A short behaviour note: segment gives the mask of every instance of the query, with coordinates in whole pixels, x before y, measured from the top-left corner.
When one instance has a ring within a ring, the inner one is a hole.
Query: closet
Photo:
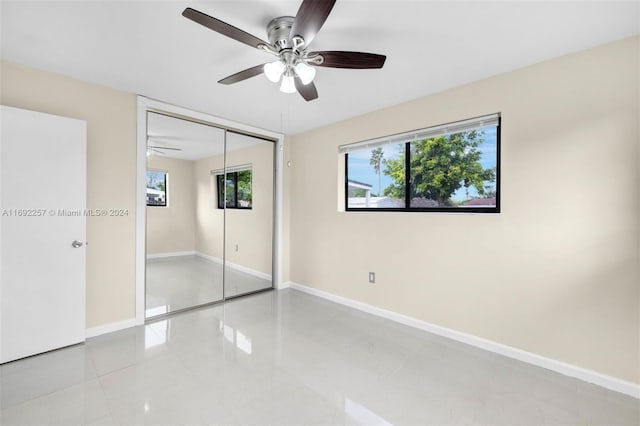
[[[147,170],[145,317],[151,318],[273,288],[274,164],[275,144],[272,140],[182,118],[149,111],[147,115]]]

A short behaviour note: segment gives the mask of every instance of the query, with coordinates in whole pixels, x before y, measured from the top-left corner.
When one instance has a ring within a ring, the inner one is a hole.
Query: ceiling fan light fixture
[[[277,83],[284,72],[286,68],[284,63],[280,61],[273,61],[275,62],[268,63],[264,65],[264,73],[267,78],[272,82]]]
[[[295,67],[295,71],[298,76],[303,84],[307,85],[312,82],[314,78],[316,73],[316,69],[310,66],[303,62],[299,62]]]
[[[289,73],[285,73],[282,78],[282,82],[280,87],[280,91],[284,93],[295,93],[296,89],[293,75]]]
[[[269,80],[275,83],[281,82],[280,91],[287,93],[299,93],[305,101],[311,101],[318,98],[317,90],[313,81],[317,66],[332,68],[361,69],[371,69],[382,68],[386,59],[385,55],[354,51],[308,51],[308,47],[324,24],[337,0],[303,0],[295,16],[280,16],[271,20],[267,26],[268,42],[214,17],[188,7],[181,13],[184,17],[229,38],[254,48],[277,56],[279,60],[271,63],[257,65],[231,75],[218,81],[218,83],[227,85],[237,83],[264,73]]]

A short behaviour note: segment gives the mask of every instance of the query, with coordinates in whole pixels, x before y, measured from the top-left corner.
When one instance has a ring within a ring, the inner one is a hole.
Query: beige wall
[[[635,62],[636,70],[639,70],[636,74],[637,104],[640,104],[640,42],[639,40],[636,44]],[[638,147],[637,151],[636,174],[636,185],[638,196],[638,204],[640,204],[640,147]],[[636,263],[640,270],[640,231],[639,233],[636,248],[637,259]],[[638,133],[640,133],[640,105],[636,110],[636,117],[638,125]],[[640,213],[636,215],[637,221],[637,229],[640,230]],[[640,324],[640,309],[638,309],[636,315],[637,324]],[[638,135],[637,142],[640,145],[640,135]],[[640,271],[638,271],[638,281],[640,281]],[[640,382],[640,378],[636,381]],[[640,299],[640,294],[638,298]],[[640,331],[638,333],[640,336]],[[639,205],[638,209],[640,209]],[[639,289],[638,293],[640,293]],[[638,337],[639,341],[640,337]]]
[[[272,275],[273,190],[273,142],[265,142],[255,146],[227,153],[227,167],[252,164],[252,210],[226,209],[226,219],[224,219],[224,210],[217,208],[216,183],[210,172],[224,169],[224,160],[222,155],[196,161],[195,167],[197,191],[196,250],[207,255],[223,259],[223,228],[226,227],[226,261],[269,275]],[[237,244],[238,251],[234,250]]]
[[[291,137],[291,169],[284,168],[291,186],[291,280],[309,286],[639,384],[639,297],[638,242],[639,238],[638,153],[638,37],[522,69]],[[502,113],[502,214],[482,214],[338,212],[336,206],[340,171],[337,145],[493,113]],[[377,272],[377,284],[367,284],[367,271]]]
[[[147,158],[147,169],[161,170],[168,173],[168,202],[166,207],[155,206],[146,208],[147,220],[146,249],[147,255],[188,251],[195,251],[195,225],[196,201],[195,168],[195,161],[175,159],[156,155],[152,155]]]
[[[91,209],[127,209],[129,213],[127,217],[87,217],[87,227],[87,327],[95,326],[134,318],[135,286],[135,194],[136,96],[103,87],[9,63],[2,62],[0,70],[0,103],[15,107],[86,120],[88,132],[87,147],[87,207]]]
[[[224,167],[224,156],[220,155],[202,159],[195,161],[194,167],[196,186],[196,251],[222,260],[224,253],[224,210],[217,208],[216,187],[215,180],[211,174],[211,170],[222,170]]]
[[[291,204],[291,180],[292,174],[289,170],[292,165],[291,160],[291,136],[285,136],[283,143],[284,150],[283,155],[283,165],[282,202],[282,221],[281,244],[281,253],[282,267],[280,280],[283,284],[291,281],[290,276],[291,267],[290,262],[291,257],[290,252],[291,246],[290,242]]]

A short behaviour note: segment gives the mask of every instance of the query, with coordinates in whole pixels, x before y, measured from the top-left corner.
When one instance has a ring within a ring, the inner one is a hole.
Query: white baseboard
[[[263,272],[259,271],[237,264],[226,261],[225,266],[229,267],[235,270],[242,272],[267,280],[272,281],[272,276]],[[219,264],[223,264],[223,260],[220,258],[208,255],[201,252],[194,252],[195,255]]]
[[[146,256],[147,259],[154,259],[163,258],[176,257],[183,256],[196,255],[196,251],[181,251],[177,252],[168,252],[164,253],[148,254]]]
[[[117,331],[136,326],[136,322],[135,318],[126,320],[112,323],[85,329],[85,337],[88,338],[95,337],[100,335],[109,333]]]
[[[196,256],[203,258],[210,261],[218,264],[222,264],[224,263],[222,258],[211,256],[201,252],[195,252]]]
[[[293,282],[288,282],[288,287],[344,305],[406,325],[420,329],[457,341],[508,357],[550,370],[627,395],[640,399],[640,385],[549,358],[493,341],[444,327],[429,323],[425,321],[380,308],[361,302]]]
[[[275,287],[276,289],[281,290],[285,289],[290,288],[292,283],[289,281],[285,282],[279,284],[276,284]]]

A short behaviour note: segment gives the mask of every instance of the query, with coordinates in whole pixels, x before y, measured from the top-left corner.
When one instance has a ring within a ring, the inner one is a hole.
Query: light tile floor
[[[87,343],[0,366],[0,424],[65,425],[179,425],[198,424],[285,425],[396,424],[402,425],[453,424],[514,425],[638,425],[640,418],[638,400],[541,369],[347,308],[294,290],[283,290],[258,294],[123,331],[89,339]]]
[[[151,317],[182,309],[222,300],[223,294],[223,265],[199,256],[189,255],[152,259],[148,259],[146,265],[146,318]],[[227,266],[225,272],[225,288],[226,296],[230,297],[271,287],[271,281]]]

